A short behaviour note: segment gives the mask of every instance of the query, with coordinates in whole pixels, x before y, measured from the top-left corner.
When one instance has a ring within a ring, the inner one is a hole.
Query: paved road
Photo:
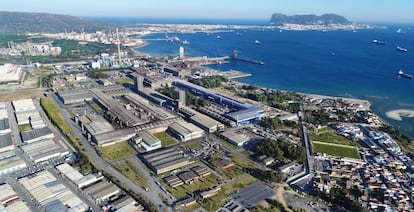
[[[50,95],[62,114],[64,115],[65,119],[69,122],[74,134],[77,136],[92,159],[98,167],[96,168],[103,170],[118,180],[126,185],[131,191],[142,195],[148,199],[156,205],[165,205],[159,197],[157,191],[153,190],[146,191],[142,188],[133,183],[133,182],[123,175],[117,170],[99,156],[95,149],[87,140],[83,135],[71,118],[67,111],[60,106],[60,102],[54,94]]]
[[[46,169],[63,184],[67,187],[78,197],[85,203],[90,207],[91,207],[92,211],[101,211],[102,209],[88,198],[87,194],[82,191],[74,184],[69,180],[59,175],[59,172],[53,167]]]
[[[34,199],[20,184],[16,182],[16,179],[14,179],[9,176],[5,176],[6,180],[6,181],[14,190],[19,197],[21,199],[26,203],[30,210],[31,211],[38,212],[43,211],[35,204],[39,204],[34,200],[32,202],[32,199]]]

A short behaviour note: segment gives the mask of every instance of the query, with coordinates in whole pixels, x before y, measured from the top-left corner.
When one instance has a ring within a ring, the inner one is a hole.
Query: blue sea
[[[414,118],[405,118],[401,121],[395,121],[386,117],[385,112],[396,109],[409,109],[414,110],[414,80],[397,77],[396,73],[401,69],[408,73],[414,74],[414,31],[407,25],[392,24],[383,29],[348,31],[282,31],[269,29],[265,30],[243,30],[232,32],[222,32],[213,34],[201,33],[169,33],[168,36],[177,36],[182,40],[186,40],[191,43],[187,45],[163,40],[152,40],[159,38],[165,38],[166,34],[162,33],[146,35],[143,39],[149,39],[149,45],[138,49],[141,52],[158,55],[178,55],[178,47],[184,45],[186,55],[205,56],[211,57],[231,55],[233,50],[239,50],[239,57],[249,58],[264,61],[265,65],[259,65],[238,61],[234,61],[228,64],[216,65],[211,67],[223,71],[233,69],[251,73],[251,77],[238,79],[243,82],[276,89],[336,96],[358,98],[369,100],[372,104],[371,109],[382,118],[414,139]],[[409,51],[404,53],[395,50],[397,46],[406,47]],[[372,43],[374,39],[385,41],[387,45],[379,45]],[[403,28],[407,33],[396,33],[398,28]],[[202,23],[214,23],[214,20],[206,20]],[[252,22],[242,22],[238,24],[252,24]],[[255,40],[261,41],[261,45],[255,44]],[[163,23],[157,19],[153,23]],[[180,23],[190,23],[188,19]],[[242,36],[237,36],[236,32],[242,33]],[[180,21],[174,19],[174,24]],[[263,25],[264,21],[256,23]],[[218,34],[222,39],[216,39]],[[225,22],[215,21],[219,24]],[[236,25],[236,20],[231,22]]]

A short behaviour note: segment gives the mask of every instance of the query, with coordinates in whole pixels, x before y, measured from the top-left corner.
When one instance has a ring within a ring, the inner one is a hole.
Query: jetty
[[[239,51],[235,50],[233,50],[233,52],[232,59],[235,60],[251,63],[253,64],[264,65],[264,62],[263,61],[255,60],[247,58],[240,58],[238,55]]]
[[[252,74],[239,71],[235,70],[231,70],[227,71],[221,72],[222,76],[224,76],[228,78],[229,79],[234,79],[246,77],[252,76]]]

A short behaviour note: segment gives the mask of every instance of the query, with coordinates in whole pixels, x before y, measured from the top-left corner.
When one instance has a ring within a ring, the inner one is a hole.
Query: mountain
[[[325,14],[320,16],[314,15],[295,15],[289,16],[279,13],[274,13],[271,18],[270,22],[272,25],[276,25],[280,26],[284,24],[291,24],[310,25],[314,25],[318,24],[319,25],[340,24],[349,24],[353,23],[342,16],[334,14]]]
[[[92,31],[101,29],[101,28],[110,25],[105,23],[93,20],[89,20],[84,18],[66,15],[62,15],[43,13],[10,12],[6,11],[0,11],[0,32],[20,33],[33,32],[63,32],[65,29],[69,32],[73,30],[78,31],[82,30],[83,27],[85,31]]]

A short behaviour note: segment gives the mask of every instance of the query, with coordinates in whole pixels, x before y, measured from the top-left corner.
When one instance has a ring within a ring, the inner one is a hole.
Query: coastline
[[[397,110],[393,110],[386,112],[386,116],[391,119],[398,121],[403,121],[403,117],[406,118],[414,118],[414,110],[403,109],[399,109]]]

